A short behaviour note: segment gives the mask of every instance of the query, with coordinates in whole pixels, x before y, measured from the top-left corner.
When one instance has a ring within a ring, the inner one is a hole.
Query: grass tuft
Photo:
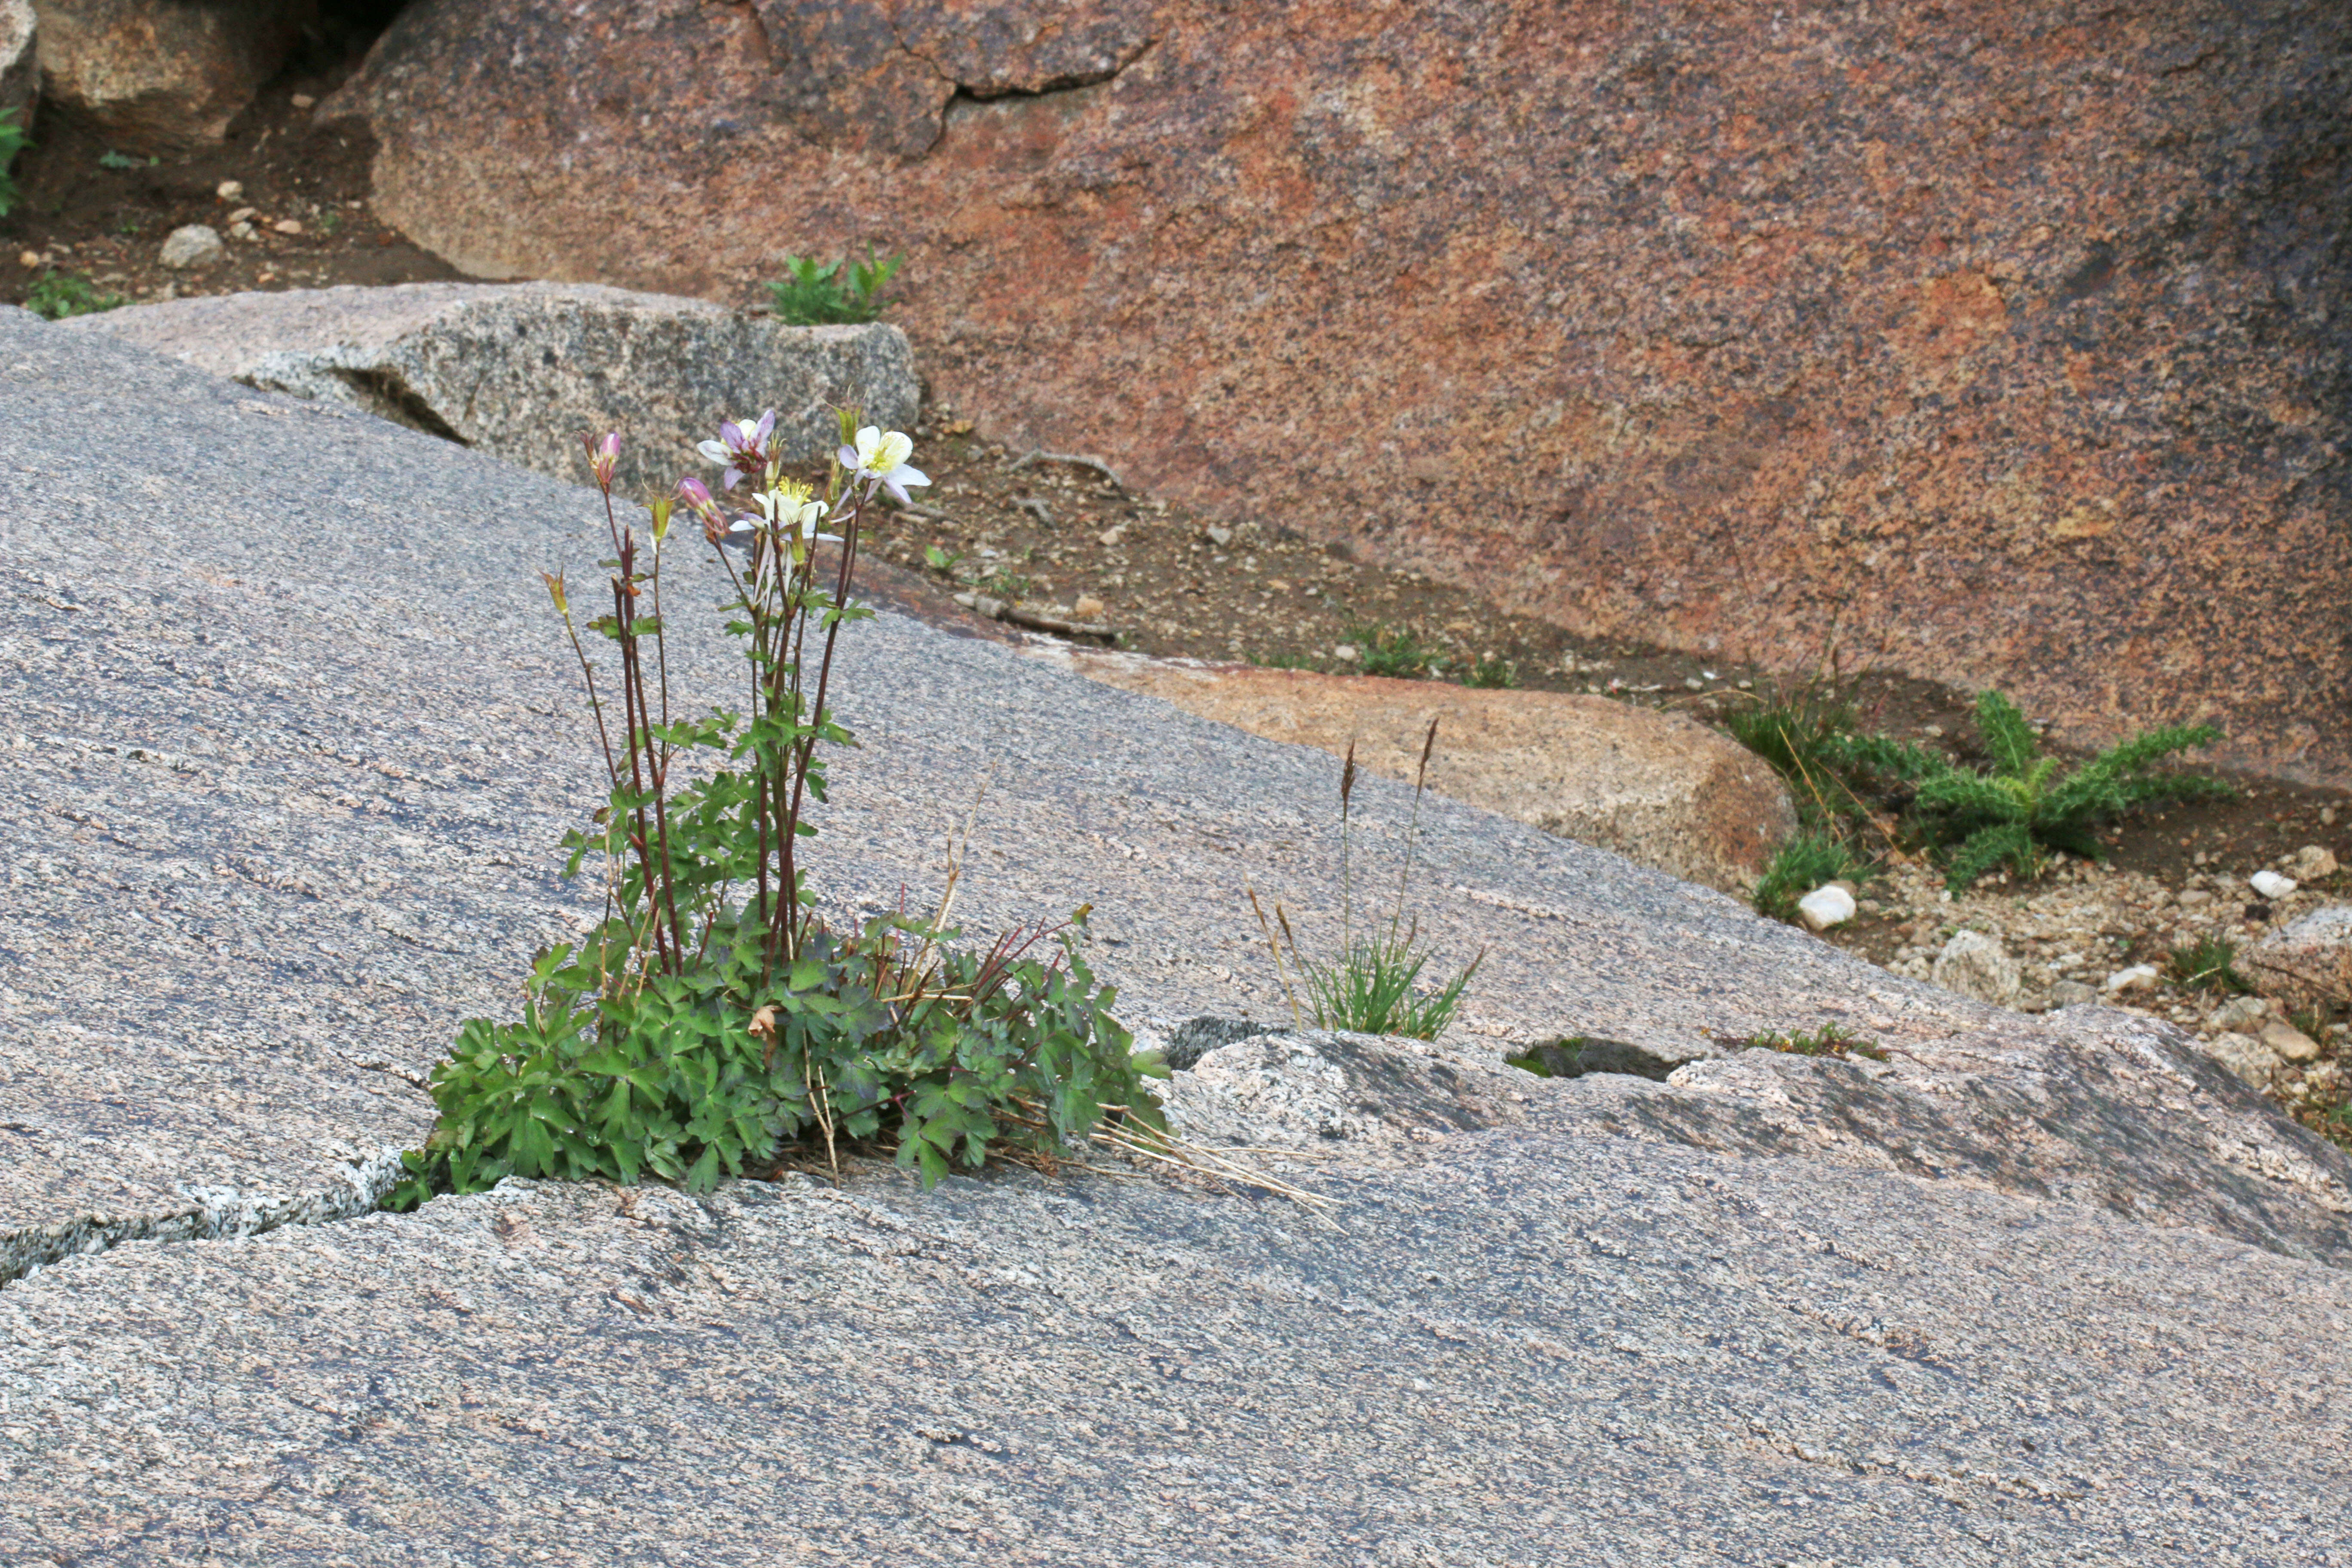
[[[1754,906],[1768,917],[1785,921],[1796,919],[1798,900],[1824,883],[1839,880],[1860,882],[1876,874],[1878,867],[1857,851],[1852,840],[1832,826],[1801,830],[1778,848],[1756,888]]]
[[[2252,987],[2233,967],[2237,950],[2235,942],[2227,937],[2210,935],[2174,947],[2165,960],[2164,968],[2177,984],[2186,989],[2240,994],[2251,993]]]

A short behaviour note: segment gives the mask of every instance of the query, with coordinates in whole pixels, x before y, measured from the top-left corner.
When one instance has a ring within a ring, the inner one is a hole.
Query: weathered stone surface
[[[174,229],[167,236],[160,249],[159,259],[164,267],[175,269],[199,269],[216,265],[224,258],[225,244],[217,231],[206,225],[187,225]]]
[[[2023,993],[2020,967],[1997,939],[1979,931],[1963,930],[1949,938],[1933,963],[1932,976],[1937,985],[1997,1006],[2016,1007]]]
[[[2283,1068],[2282,1058],[2260,1037],[2226,1030],[2209,1042],[2206,1048],[2215,1061],[2256,1089],[2268,1088]]]
[[[2301,917],[2267,934],[2238,956],[2235,966],[2259,992],[2294,1009],[2352,1002],[2352,904],[2330,904]]]
[[[0,112],[13,112],[19,128],[30,127],[38,97],[40,81],[37,43],[37,18],[30,0],[0,0]]]
[[[1856,7],[1467,0],[1377,8],[1333,1],[1100,0],[1072,9],[1014,0],[864,0],[680,8],[666,1],[418,0],[328,111],[363,115],[378,139],[377,199],[400,226],[479,276],[572,276],[745,299],[789,251],[905,250],[906,310],[936,386],[1005,440],[1102,453],[1153,489],[1423,564],[1577,629],[1796,663],[1835,625],[1841,647],[1890,668],[2010,690],[2069,740],[2108,740],[2158,719],[2210,717],[2229,734],[2222,756],[2320,779],[2352,775],[2352,532],[2346,363],[2351,32],[2324,0],[2163,0],[2123,16],[2089,2]]]
[[[221,140],[230,122],[285,61],[317,12],[316,0],[33,0],[38,18],[38,55],[46,96],[54,105],[90,118],[120,148],[143,153],[159,153]]]
[[[716,435],[719,422],[777,408],[789,451],[816,459],[839,444],[834,405],[851,401],[886,427],[911,426],[921,395],[906,336],[888,324],[800,328],[695,300],[582,285],[415,284],[215,295],[76,317],[89,327],[261,389],[340,403],[462,443],[559,479],[588,480],[578,436],[619,428],[626,438],[618,479],[624,489],[667,491],[682,472],[717,478],[694,447]]]
[[[0,1289],[0,1556],[131,1564],[196,1558],[609,1562],[1556,1562],[1565,1531],[1599,1559],[2092,1561],[2121,1541],[2176,1541],[2186,1562],[2274,1557],[2270,1531],[2341,1555],[2352,1168],[2157,1023],[2092,1007],[2032,1020],[1892,978],[1706,891],[1441,797],[1424,804],[1424,924],[1448,963],[1490,947],[1466,1027],[1433,1045],[1176,1027],[1193,1014],[1276,1016],[1238,882],[1290,891],[1318,935],[1339,898],[1324,820],[1329,763],[889,616],[856,627],[842,706],[866,744],[837,769],[818,875],[836,907],[935,888],[940,842],[993,771],[959,910],[975,931],[1094,901],[1100,965],[1147,1036],[1202,1045],[1176,1107],[1331,1201],[1327,1219],[1255,1193],[1004,1169],[928,1194],[855,1163],[845,1189],[742,1183],[710,1197],[529,1185],[341,1222],[430,1114],[414,1082],[464,1015],[508,1011],[530,947],[595,911],[593,892],[553,879],[550,845],[591,795],[574,698],[533,573],[597,554],[594,497],[332,405],[275,397],[14,311],[0,313],[0,517],[9,530],[0,678],[0,1237],[38,1272]],[[1601,1070],[1549,1080],[1503,1067],[1499,1050],[1577,1032],[1675,1068],[1664,1084]],[[1837,1019],[1888,1045],[1885,1064],[1722,1051],[1717,1037]],[[1357,786],[1364,877],[1393,878],[1410,791],[1375,776]],[[682,628],[673,680],[708,690],[730,668]]]
[[[1735,894],[1754,882],[1774,848],[1795,829],[1794,809],[1778,775],[1752,752],[1692,720],[1599,698],[1551,692],[1476,689],[1433,682],[1265,668],[1036,644],[1025,649],[1032,657],[1261,736],[1345,755],[1352,745],[1360,767],[1409,784],[1415,778],[1430,721],[1440,724],[1428,772],[1428,788],[1562,837],[1599,845],[1643,864]],[[1337,812],[1335,769],[1330,810]]]

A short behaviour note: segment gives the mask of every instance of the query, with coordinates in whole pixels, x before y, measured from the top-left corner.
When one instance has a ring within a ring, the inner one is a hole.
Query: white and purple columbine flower
[[[754,423],[721,422],[719,439],[700,442],[698,449],[707,460],[723,466],[722,487],[730,490],[743,477],[762,471],[769,459],[767,444],[775,426],[776,412],[770,408]]]
[[[873,487],[886,489],[903,504],[910,504],[905,489],[908,486],[929,486],[929,477],[907,462],[914,448],[910,437],[898,431],[884,432],[875,426],[865,426],[856,433],[855,445],[840,447],[837,456],[843,467],[851,470],[855,479],[867,482],[870,495]]]

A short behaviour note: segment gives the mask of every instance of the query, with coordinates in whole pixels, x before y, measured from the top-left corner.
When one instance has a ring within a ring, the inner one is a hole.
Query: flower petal
[[[706,440],[698,444],[698,450],[707,460],[716,463],[726,463],[730,455],[727,448],[720,441]]]

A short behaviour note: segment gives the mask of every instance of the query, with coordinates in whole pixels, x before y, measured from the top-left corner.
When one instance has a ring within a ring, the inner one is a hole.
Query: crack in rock
[[[28,1226],[0,1236],[0,1286],[15,1281],[71,1257],[100,1253],[128,1242],[238,1239],[290,1225],[329,1224],[373,1212],[403,1174],[402,1150],[387,1147],[349,1166],[341,1186],[281,1194],[246,1192],[231,1187],[183,1187],[194,1206],[155,1214],[130,1215],[89,1215],[47,1226]]]

